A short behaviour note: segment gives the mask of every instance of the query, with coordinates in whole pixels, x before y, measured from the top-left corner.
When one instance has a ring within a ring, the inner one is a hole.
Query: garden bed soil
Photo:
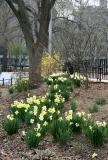
[[[10,96],[7,92],[7,89],[2,89],[3,91],[2,97],[0,100],[0,160],[91,160],[92,158],[92,154],[95,152],[98,156],[94,159],[101,160],[108,160],[108,142],[107,140],[103,147],[99,148],[93,148],[90,143],[83,134],[74,134],[66,147],[62,148],[57,144],[54,143],[52,138],[51,135],[46,135],[42,140],[38,147],[34,149],[30,150],[27,147],[24,143],[22,132],[26,127],[25,125],[21,125],[21,129],[20,129],[18,134],[12,136],[8,136],[2,127],[2,123],[4,116],[6,116],[9,112],[9,107],[11,103],[15,100],[19,100],[24,98],[27,97],[28,93],[26,93],[14,94]],[[77,102],[78,106],[78,111],[84,111],[88,113],[89,113],[89,107],[90,107],[94,104],[96,99],[100,97],[104,97],[107,101],[105,105],[99,107],[99,111],[97,113],[93,113],[92,116],[94,120],[99,120],[103,121],[104,120],[108,122],[108,88],[108,84],[100,83],[94,83],[90,85],[89,89],[85,89],[84,87],[78,88],[80,89],[75,89],[73,93],[71,94],[70,101],[65,104],[65,109],[64,107],[63,112],[69,109],[68,104],[73,100]],[[47,91],[47,87],[42,85],[39,89],[34,90],[30,91],[30,95],[44,95]]]

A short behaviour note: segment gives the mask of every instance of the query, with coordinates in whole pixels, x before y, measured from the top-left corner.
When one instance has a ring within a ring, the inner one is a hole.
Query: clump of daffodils
[[[19,129],[19,120],[15,118],[13,114],[9,115],[6,115],[8,116],[4,119],[3,123],[3,127],[9,136],[10,135],[17,133]]]
[[[65,100],[61,95],[56,93],[54,102],[57,104],[64,103],[65,101]]]
[[[49,76],[53,78],[56,77],[66,76],[67,74],[67,72],[57,72],[59,73],[54,73],[51,75]]]
[[[106,127],[107,123],[105,121],[101,122],[100,121],[96,121],[96,125],[99,127]]]
[[[73,79],[86,80],[86,77],[85,77],[80,74],[76,72],[77,73],[75,73],[69,76],[72,78]]]
[[[7,120],[11,120],[10,121],[14,120],[14,116],[11,114],[12,115],[7,115]]]
[[[65,112],[65,118],[67,121],[71,121],[73,116],[73,111],[71,110],[68,111],[70,112]]]

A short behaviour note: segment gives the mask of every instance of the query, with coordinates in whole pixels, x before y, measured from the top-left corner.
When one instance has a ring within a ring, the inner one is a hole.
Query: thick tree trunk
[[[31,48],[31,51],[29,55],[29,73],[30,87],[32,88],[36,88],[40,86],[41,78],[41,62],[43,49],[38,46],[39,47],[35,47],[38,45],[35,45],[35,46]]]
[[[50,19],[50,12],[56,0],[40,0],[40,4],[42,4],[38,6],[38,16],[34,17],[36,19],[36,22],[33,24],[37,24],[38,21],[37,20],[37,18],[39,18],[39,30],[37,30],[37,25],[34,25],[34,28],[36,28],[36,32],[34,35],[33,28],[33,27],[31,23],[31,20],[28,13],[26,5],[24,0],[17,0],[12,2],[11,0],[5,0],[8,4],[16,16],[18,20],[22,30],[24,37],[29,53],[29,73],[29,77],[30,83],[34,89],[34,87],[38,87],[41,79],[41,63],[42,55],[44,48],[47,48],[48,50],[48,31]],[[14,4],[17,4],[17,7],[15,7],[16,5]],[[18,10],[17,8],[18,6]],[[34,16],[34,14],[32,15]],[[29,10],[30,12],[30,9]]]

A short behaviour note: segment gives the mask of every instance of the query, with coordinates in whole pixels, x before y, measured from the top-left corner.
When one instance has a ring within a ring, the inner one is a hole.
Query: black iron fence
[[[70,66],[70,63],[67,63],[68,69],[69,70],[71,74],[77,72],[82,74],[85,75],[87,74],[90,79],[96,79],[96,80],[101,82],[103,80],[108,80],[108,59],[106,58],[102,59],[89,60],[83,61],[79,63],[72,63]],[[16,78],[11,77],[10,79],[6,78],[6,79],[4,78],[0,80],[0,85],[4,86],[7,85],[11,85],[15,84],[15,81],[20,78],[20,79],[24,79],[29,77],[28,76],[24,76],[20,75],[21,76],[17,76]]]
[[[68,70],[71,74],[76,72],[80,73],[84,75],[88,75],[89,78],[93,79],[97,79],[97,81],[108,80],[108,60],[107,58],[103,58],[101,59],[97,59],[85,60],[81,60],[71,63],[70,62],[66,64],[68,69]]]
[[[0,82],[0,86],[10,86],[14,85],[16,81],[20,79],[20,80],[23,79],[27,79],[29,77],[25,76],[20,76],[16,78],[11,77],[10,79],[5,78],[7,79],[3,78],[1,79]]]
[[[5,58],[7,59],[4,58],[0,58],[0,66],[1,70],[9,71],[19,68],[20,68],[22,71],[24,67],[25,68],[26,66],[26,68],[30,66],[29,65],[28,58],[21,58],[23,59],[15,58]]]
[[[103,80],[108,80],[108,59],[107,58],[105,59],[97,59],[95,60],[93,65],[91,65],[90,69],[90,73],[89,71],[89,67],[88,70],[88,74],[90,78],[96,79],[98,79],[96,80],[101,82]]]

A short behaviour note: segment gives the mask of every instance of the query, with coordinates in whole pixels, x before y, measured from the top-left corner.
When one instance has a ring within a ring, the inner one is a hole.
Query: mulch
[[[82,133],[72,135],[71,139],[66,147],[62,148],[57,144],[54,142],[52,136],[47,134],[42,140],[38,147],[32,150],[28,149],[24,142],[21,132],[25,129],[27,129],[25,125],[21,125],[19,132],[15,135],[11,136],[8,136],[2,127],[2,122],[5,116],[10,113],[9,107],[11,103],[15,100],[19,100],[23,99],[27,97],[28,93],[22,93],[18,94],[16,93],[12,95],[8,95],[7,90],[3,89],[3,96],[0,100],[0,160],[89,160],[93,159],[91,157],[94,152],[98,154],[97,158],[94,159],[99,160],[108,160],[108,142],[107,140],[103,147],[99,148],[93,148],[90,143]],[[88,112],[88,108],[95,103],[96,98],[101,97],[102,97],[106,98],[107,102],[107,104],[101,107],[100,108],[99,112],[95,113],[92,114],[92,117],[96,120],[106,120],[108,123],[108,84],[97,84],[92,83],[88,89],[86,89],[83,87],[80,88],[75,90],[71,95],[70,101],[66,103],[63,112],[69,109],[68,105],[73,99],[77,102],[78,106],[78,111],[83,111]],[[39,89],[34,90],[30,91],[30,95],[39,95],[37,96],[44,95],[47,91],[47,87],[42,85]]]

